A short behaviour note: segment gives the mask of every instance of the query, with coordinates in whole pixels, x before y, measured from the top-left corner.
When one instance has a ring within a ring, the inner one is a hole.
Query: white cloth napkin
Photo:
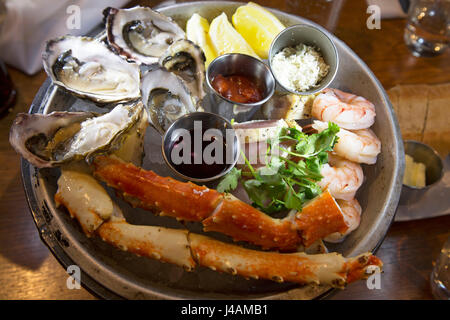
[[[42,68],[42,60],[41,56],[47,40],[68,34],[75,35],[82,35],[87,33],[100,23],[103,18],[102,10],[107,7],[122,7],[129,0],[98,0],[94,1],[88,0],[3,0],[7,10],[0,19],[0,58],[6,63],[17,68],[30,75],[35,73]]]

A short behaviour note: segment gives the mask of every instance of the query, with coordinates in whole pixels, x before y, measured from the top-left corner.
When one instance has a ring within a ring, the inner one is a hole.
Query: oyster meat
[[[10,131],[10,143],[19,154],[33,165],[40,168],[58,166],[67,162],[87,158],[97,152],[114,150],[120,146],[127,133],[137,122],[142,114],[143,105],[141,101],[130,104],[120,104],[108,113],[102,115],[98,115],[88,112],[53,112],[49,114],[33,114],[19,113],[14,121]]]
[[[169,71],[174,73],[183,79],[194,97],[199,101],[205,96],[204,84],[205,78],[205,57],[203,52],[200,47],[193,43],[191,40],[181,39],[170,45],[164,54],[160,57],[159,62],[161,65]]]
[[[185,114],[196,111],[195,103],[189,90],[181,78],[162,67],[158,64],[154,64],[143,76],[141,82],[141,88],[142,100],[149,113],[149,121],[160,133],[164,133],[174,121]]]
[[[133,63],[128,63],[112,52],[101,42],[95,39],[86,37],[65,36],[57,39],[48,41],[43,56],[44,68],[54,83],[63,88],[80,97],[87,98],[99,103],[122,102],[140,98],[139,83],[140,79],[139,66]]]
[[[185,38],[185,33],[172,19],[147,7],[137,6],[129,9],[124,9],[108,8],[104,10],[105,17],[108,43],[124,58],[136,61],[137,63],[150,64],[158,62],[159,57],[163,54],[172,43],[179,39]]]
[[[143,158],[145,154],[144,145],[145,135],[147,128],[149,124],[148,118],[148,114],[145,108],[142,108],[141,114],[138,121],[136,123],[130,130],[127,134],[122,144],[113,154],[126,162],[132,163],[137,166],[142,166]]]

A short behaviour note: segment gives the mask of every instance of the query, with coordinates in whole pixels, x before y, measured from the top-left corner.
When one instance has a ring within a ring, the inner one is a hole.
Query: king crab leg
[[[348,226],[342,212],[333,197],[326,191],[305,205],[302,211],[288,216],[283,219],[275,219],[234,197],[220,193],[204,186],[198,186],[190,182],[181,182],[168,177],[162,177],[151,171],[147,171],[114,157],[99,156],[94,159],[94,175],[115,189],[119,191],[123,198],[134,206],[146,209],[159,214],[171,216],[181,220],[202,222],[206,231],[218,231],[230,236],[237,241],[244,240],[260,246],[264,249],[277,249],[281,251],[295,251],[299,245],[309,246],[317,240],[336,232],[343,233],[347,230]]]
[[[97,235],[106,242],[120,249],[142,256],[181,266],[190,272],[198,265],[206,267],[216,271],[230,273],[248,278],[267,279],[279,282],[287,281],[302,284],[325,284],[341,288],[348,283],[367,276],[367,268],[372,265],[382,267],[382,262],[370,253],[365,253],[354,258],[345,258],[337,253],[318,254],[310,255],[298,252],[294,253],[287,253],[269,252],[247,249],[231,244],[220,242],[209,237],[191,233],[186,230],[171,229],[162,227],[133,225],[126,222],[117,206],[114,204],[100,184],[87,173],[75,173],[69,170],[62,170],[58,191],[55,196],[59,200],[59,204],[65,206],[73,217],[77,218],[85,233],[92,235]],[[87,212],[103,222],[98,226],[93,227],[89,225],[89,220],[83,218]],[[90,197],[85,195],[87,190],[97,190],[97,197]],[[84,202],[82,206],[77,203],[81,198]],[[96,207],[102,208],[96,211]]]

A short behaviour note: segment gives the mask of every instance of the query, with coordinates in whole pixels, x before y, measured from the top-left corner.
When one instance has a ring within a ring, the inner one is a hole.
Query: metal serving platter
[[[22,174],[25,191],[31,211],[42,239],[65,268],[74,264],[82,268],[81,282],[88,290],[104,298],[148,299],[173,299],[188,298],[211,299],[285,299],[316,298],[329,291],[328,287],[302,287],[289,283],[279,284],[271,281],[257,280],[247,280],[243,278],[215,272],[206,268],[199,268],[189,274],[179,267],[123,252],[103,242],[98,238],[86,238],[76,221],[72,220],[66,212],[55,207],[53,198],[56,191],[59,169],[38,169],[22,160]],[[386,93],[382,86],[364,62],[342,41],[333,36],[339,54],[340,68],[331,86],[366,97],[376,105],[377,117],[373,129],[382,142],[382,151],[375,166],[364,166],[365,182],[356,196],[363,207],[361,226],[339,244],[327,247],[348,256],[353,256],[366,251],[377,250],[393,219],[401,191],[403,170],[403,147],[399,127]],[[55,87],[48,78],[41,87],[30,108],[30,113],[45,113],[57,110],[101,110],[91,103],[76,98]],[[177,4],[159,9],[163,13],[172,17],[183,27],[190,16],[196,12],[210,20],[224,11],[230,17],[241,3],[219,1]],[[190,223],[183,225],[170,217],[157,217],[146,211],[132,208],[109,192],[121,207],[128,221],[133,224],[158,225],[175,228],[185,228],[201,233],[201,225]],[[144,167],[163,175],[170,174],[161,157],[160,147],[161,139],[154,129],[148,128],[146,139]],[[318,26],[306,19],[275,10],[271,11],[287,26],[300,23]],[[222,235],[210,233],[214,237],[227,241]]]

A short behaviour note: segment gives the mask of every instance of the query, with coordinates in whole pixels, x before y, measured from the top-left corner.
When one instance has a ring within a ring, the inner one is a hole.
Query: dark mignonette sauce
[[[197,134],[201,137],[201,150],[202,154],[197,155],[201,161],[199,164],[193,163],[196,156],[195,149],[195,132],[193,128],[189,132],[191,138],[190,142],[184,140],[183,136],[181,136],[172,144],[170,154],[176,154],[183,158],[184,154],[184,150],[191,150],[190,159],[190,163],[174,164],[172,158],[172,166],[180,173],[188,177],[200,179],[213,177],[221,173],[226,170],[228,166],[226,163],[226,144],[222,135],[213,135],[210,141],[203,141],[205,130],[201,129],[201,135]],[[206,147],[218,139],[221,139],[222,153],[216,157],[215,151],[213,148],[210,154],[212,158],[218,160],[218,161],[211,164],[205,163],[203,155]],[[185,144],[190,143],[190,149],[188,145]],[[200,141],[196,142],[200,144]]]

